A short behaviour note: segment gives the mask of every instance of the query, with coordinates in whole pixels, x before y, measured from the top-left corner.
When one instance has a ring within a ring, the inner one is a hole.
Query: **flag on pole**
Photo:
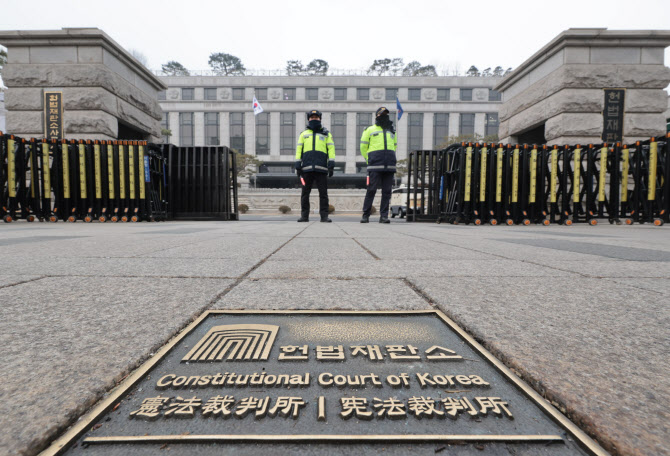
[[[253,107],[254,115],[257,115],[263,112],[263,109],[259,103],[255,96],[253,98]]]
[[[399,121],[401,118],[404,112],[404,111],[399,101],[398,97],[396,97],[397,113],[397,120]]]

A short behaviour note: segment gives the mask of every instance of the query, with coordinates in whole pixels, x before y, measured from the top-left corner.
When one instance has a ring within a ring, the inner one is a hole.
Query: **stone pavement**
[[[335,215],[333,224],[297,224],[294,216],[278,217],[244,216],[241,222],[179,222],[144,224],[29,224],[21,222],[0,226],[0,454],[36,454],[78,418],[118,382],[206,309],[363,309],[368,310],[441,309],[613,454],[640,455],[670,455],[670,368],[670,228],[649,226],[489,227],[413,224],[396,220],[390,225],[360,225],[356,217]],[[332,447],[285,444],[281,451],[328,452],[332,454],[355,454],[362,450],[397,455],[410,450],[431,455],[440,445],[404,445]],[[250,445],[242,451],[249,454],[267,453],[264,445]],[[452,449],[458,454],[485,454],[468,446]],[[495,454],[517,454],[511,449]]]

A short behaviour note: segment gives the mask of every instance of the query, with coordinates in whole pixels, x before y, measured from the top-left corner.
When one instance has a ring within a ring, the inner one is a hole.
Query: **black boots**
[[[380,223],[389,224],[390,222],[390,220],[386,217],[380,217],[379,222]]]
[[[319,221],[322,223],[330,223],[333,221],[330,218],[326,217],[327,218],[323,218]]]
[[[308,217],[301,216],[300,219],[296,220],[299,222],[307,222],[309,221]]]
[[[360,223],[369,223],[369,215],[363,215],[360,221]]]

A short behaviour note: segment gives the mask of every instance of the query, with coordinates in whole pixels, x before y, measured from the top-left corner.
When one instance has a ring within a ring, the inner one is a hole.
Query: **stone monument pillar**
[[[546,143],[552,145],[600,143],[603,130],[604,88],[625,89],[623,141],[628,143],[664,133],[666,129],[664,112],[667,108],[667,95],[663,90],[670,82],[670,69],[664,65],[664,49],[670,45],[670,31],[593,29],[570,29],[560,34],[501,81],[495,89],[503,93],[503,104],[500,110],[499,136],[503,142],[518,143]]]
[[[63,117],[65,139],[133,139],[161,142],[160,125],[162,112],[157,99],[158,92],[167,88],[158,78],[100,29],[94,28],[65,28],[61,30],[35,31],[0,31],[0,44],[8,48],[8,61],[3,70],[3,79],[6,86],[7,132],[24,137],[44,137],[44,91],[62,91],[64,112]]]

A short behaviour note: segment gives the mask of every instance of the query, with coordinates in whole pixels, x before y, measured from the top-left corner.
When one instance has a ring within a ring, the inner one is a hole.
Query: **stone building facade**
[[[670,69],[664,63],[664,50],[670,43],[670,30],[612,30],[598,29],[570,29],[563,32],[523,63],[495,87],[503,93],[504,103],[500,111],[500,137],[503,142],[518,143],[576,144],[600,143],[603,130],[604,88],[625,89],[625,103],[623,125],[623,142],[632,142],[666,132],[667,93],[663,90],[670,82]]]
[[[395,117],[397,95],[404,111],[403,117],[397,124],[399,159],[406,158],[408,150],[434,149],[444,144],[448,135],[476,134],[482,137],[496,135],[498,131],[498,111],[501,104],[499,94],[492,89],[501,79],[492,77],[408,77],[386,76],[246,76],[242,77],[208,76],[160,77],[169,88],[159,95],[163,114],[162,127],[172,133],[163,140],[182,146],[226,145],[257,157],[264,162],[257,182],[259,186],[281,187],[283,182],[295,185],[293,168],[297,136],[305,127],[307,110],[315,109],[324,113],[323,123],[333,134],[336,145],[336,177],[347,188],[347,178],[358,186],[365,180],[365,162],[359,151],[359,142],[363,130],[373,122],[375,110],[385,105]],[[255,117],[251,106],[254,94],[265,111]]]
[[[25,137],[44,137],[44,91],[62,91],[64,110],[64,133],[66,139],[140,139],[159,142],[161,111],[157,98],[158,92],[166,88],[158,78],[100,29],[94,28],[73,29],[66,28],[61,30],[31,31],[0,31],[0,44],[8,48],[8,60],[3,69],[3,80],[7,87],[5,104],[7,110],[6,129],[13,134]]]

